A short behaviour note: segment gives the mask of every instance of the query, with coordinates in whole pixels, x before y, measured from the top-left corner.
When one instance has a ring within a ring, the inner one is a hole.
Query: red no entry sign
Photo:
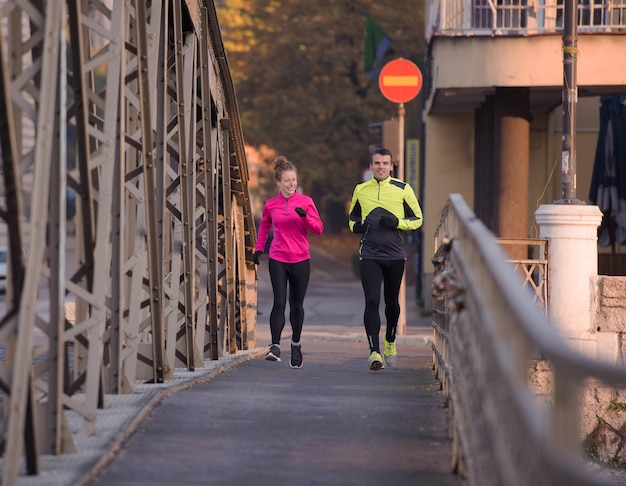
[[[417,96],[422,86],[423,80],[422,75],[418,67],[413,63],[404,59],[399,59],[390,62],[385,65],[381,71],[379,77],[379,86],[382,93],[388,100],[397,103],[402,103],[410,101]]]

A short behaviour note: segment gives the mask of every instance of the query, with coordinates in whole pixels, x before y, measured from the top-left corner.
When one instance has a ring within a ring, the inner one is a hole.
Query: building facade
[[[561,200],[563,196],[562,153],[564,69],[563,58],[563,0],[431,0],[427,7],[425,32],[428,44],[424,122],[424,201],[425,219],[422,257],[424,300],[427,304],[432,276],[433,235],[440,219],[439,214],[450,193],[460,193],[478,216],[495,235],[506,238],[538,237],[534,214],[539,206]],[[575,198],[584,202],[588,200],[599,130],[600,95],[626,95],[626,0],[579,0],[577,8],[577,32],[575,104]]]

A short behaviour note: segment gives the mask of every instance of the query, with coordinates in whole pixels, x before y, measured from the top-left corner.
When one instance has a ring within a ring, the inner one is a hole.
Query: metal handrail
[[[520,291],[520,281],[509,265],[503,265],[508,257],[493,235],[472,212],[459,194],[451,194],[435,236],[435,267],[433,293],[433,336],[434,366],[453,416],[453,434],[458,468],[468,477],[470,484],[608,484],[585,469],[580,454],[579,420],[580,396],[589,378],[595,378],[609,387],[626,386],[626,369],[595,361],[576,352],[567,345],[555,327],[533,303],[529,295]],[[551,402],[547,406],[534,393],[528,379],[529,365],[539,358],[547,360],[552,371],[553,386]]]

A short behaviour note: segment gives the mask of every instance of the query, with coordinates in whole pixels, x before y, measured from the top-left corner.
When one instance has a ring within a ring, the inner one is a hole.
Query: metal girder
[[[0,322],[0,341],[7,351],[6,366],[0,363],[0,388],[4,391],[3,400],[10,399],[12,392],[12,371],[15,365],[20,365],[14,361],[16,356],[9,348],[12,343],[14,346],[17,333],[18,315],[15,311],[20,300],[25,273],[24,263],[21,257],[23,249],[21,214],[21,194],[19,176],[19,153],[16,137],[15,125],[10,122],[14,119],[10,88],[8,66],[5,57],[5,45],[4,36],[0,36],[0,113],[4,113],[5,117],[0,117],[0,152],[2,156],[3,186],[7,204],[0,207],[0,215],[8,228],[12,228],[8,235],[9,259],[8,263],[9,269],[7,278],[6,299],[7,312]],[[33,423],[34,407],[32,377],[28,375],[28,397],[26,401],[26,416],[22,418],[11,415],[6,407],[2,407],[2,422],[0,422],[1,444],[3,452],[9,446],[15,446],[15,437],[9,438],[9,420],[25,421],[25,452],[28,472],[35,475],[38,471],[38,444]],[[12,478],[18,474],[14,469],[3,473],[3,480]]]
[[[218,145],[214,139],[217,134],[215,113],[212,109],[211,94],[211,86],[215,85],[217,76],[210,68],[212,60],[209,55],[209,15],[207,9],[203,7],[201,18],[201,30],[199,55],[200,61],[200,84],[201,88],[200,105],[202,118],[199,129],[200,153],[199,163],[202,169],[202,185],[204,190],[200,197],[200,204],[204,209],[204,239],[200,249],[204,258],[204,279],[200,282],[206,286],[205,328],[207,337],[202,355],[217,361],[219,356],[218,335],[218,320],[217,301],[218,297],[217,264],[217,207],[215,203],[217,195],[217,176],[216,153],[213,149]]]
[[[101,277],[110,273],[112,252],[111,239],[115,168],[120,159],[116,149],[121,67],[118,52],[122,47],[122,29],[125,5],[114,4],[112,11],[106,8],[106,2],[99,3],[99,15],[106,15],[103,28],[89,17],[88,5],[96,5],[85,0],[68,1],[72,69],[71,76],[74,98],[74,102],[69,111],[75,117],[77,140],[76,166],[79,175],[74,179],[69,177],[77,191],[76,247],[77,264],[80,274],[72,277],[65,289],[66,296],[74,294],[75,311],[70,334],[73,335],[74,363],[74,385],[67,388],[71,393],[84,392],[83,433],[95,433],[95,410],[103,405],[104,383],[104,337],[107,324],[110,320],[110,279]],[[98,70],[106,68],[107,90],[97,90],[95,80]],[[97,34],[107,40],[96,43],[93,35]]]
[[[121,217],[123,221],[121,238],[123,303],[122,359],[125,382],[130,388],[136,379],[160,382],[171,377],[173,370],[165,355],[164,304],[162,246],[161,211],[157,204],[162,196],[161,173],[163,162],[158,158],[162,153],[158,145],[161,128],[156,117],[160,112],[160,101],[154,93],[161,68],[162,43],[167,41],[167,2],[152,2],[148,10],[145,3],[137,0],[128,11],[124,23],[126,41],[122,64],[121,129],[123,136],[122,174],[123,182]]]
[[[197,346],[195,321],[196,271],[196,248],[194,212],[195,208],[195,160],[193,152],[195,145],[195,113],[192,117],[195,106],[196,76],[196,37],[192,34],[183,32],[182,4],[174,1],[173,5],[174,55],[174,69],[173,76],[175,95],[175,122],[178,128],[177,153],[171,163],[178,166],[178,188],[180,219],[176,223],[181,225],[183,273],[179,279],[181,286],[174,289],[182,295],[179,305],[182,316],[181,328],[177,330],[177,338],[184,335],[184,346],[177,355],[190,372],[195,370],[196,366],[202,366],[201,346]]]
[[[239,114],[213,2],[74,0],[47,3],[41,0],[0,0],[2,10],[0,31],[0,144],[2,159],[0,214],[0,240],[8,241],[10,268],[4,313],[0,318],[0,344],[7,356],[0,364],[0,432],[2,483],[15,484],[22,455],[26,457],[26,473],[37,474],[39,454],[60,454],[75,450],[67,417],[80,418],[84,435],[97,433],[96,418],[109,393],[132,393],[137,379],[156,383],[173,378],[173,367],[180,365],[192,371],[211,359],[256,345],[256,269],[251,260],[256,237],[247,188],[248,173]],[[76,194],[76,218],[66,222],[66,191]]]
[[[225,344],[230,354],[236,351],[235,294],[235,240],[233,236],[234,224],[231,187],[229,134],[231,125],[229,118],[221,118],[220,127],[222,133],[221,142],[221,174],[223,203],[223,220],[224,232],[223,247],[224,275],[222,287],[225,300],[224,311],[221,322],[224,327]]]
[[[44,53],[39,63],[37,58],[25,62],[25,71],[19,74],[29,73],[26,77],[21,79],[24,90],[17,95],[22,103],[22,110],[16,110],[14,116],[29,116],[37,130],[38,135],[34,141],[32,164],[28,173],[32,189],[30,202],[30,218],[27,223],[29,232],[28,257],[24,275],[24,282],[13,310],[17,319],[17,328],[9,329],[6,342],[9,378],[8,383],[10,387],[5,397],[6,405],[3,411],[6,424],[2,431],[4,450],[3,484],[15,484],[21,457],[24,450],[32,454],[38,454],[36,431],[25,434],[25,425],[32,421],[27,419],[27,411],[32,415],[34,411],[31,400],[38,398],[34,391],[35,369],[32,359],[36,326],[46,328],[39,320],[37,304],[40,279],[47,277],[44,267],[44,261],[51,172],[55,156],[53,152],[56,112],[58,105],[57,89],[59,66],[60,34],[59,27],[63,12],[63,5],[55,2],[46,6],[45,17],[38,15],[36,19],[31,17],[32,46],[33,52]],[[32,99],[30,88],[40,92],[42,85],[51,90],[52,95]],[[34,474],[37,470],[31,466],[28,472]],[[36,419],[29,426],[35,427]],[[11,77],[18,73],[11,72]]]

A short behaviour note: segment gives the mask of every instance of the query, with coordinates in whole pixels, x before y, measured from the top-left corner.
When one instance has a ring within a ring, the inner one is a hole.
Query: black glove
[[[364,232],[364,226],[360,223],[354,223],[352,230],[353,233],[359,233],[359,234]]]
[[[259,265],[260,261],[259,259],[263,252],[259,250],[254,252],[252,260],[253,260],[254,264]]]
[[[303,208],[299,207],[297,207],[296,206],[295,211],[300,217],[304,217],[308,214],[306,212]]]
[[[380,221],[380,225],[387,228],[394,229],[396,228],[399,222],[398,218],[394,215],[392,213],[388,213],[381,216]]]

